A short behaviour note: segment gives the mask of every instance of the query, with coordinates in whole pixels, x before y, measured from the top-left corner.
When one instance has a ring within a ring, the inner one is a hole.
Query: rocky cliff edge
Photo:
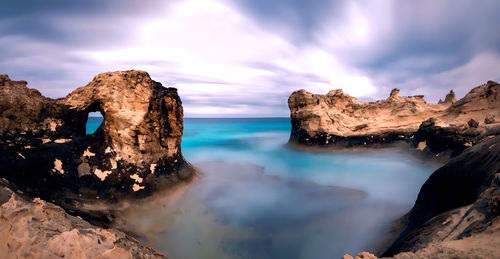
[[[446,152],[452,152],[451,156],[457,155],[468,147],[478,142],[483,136],[500,133],[500,84],[489,80],[486,84],[474,88],[464,97],[457,101],[453,90],[448,94],[445,99],[437,104],[427,103],[422,95],[416,96],[400,97],[398,89],[393,89],[387,99],[374,102],[362,102],[340,90],[332,90],[327,95],[313,94],[301,89],[293,92],[288,99],[292,128],[289,143],[322,146],[347,147],[371,147],[382,146],[398,142],[405,142],[421,150],[425,149],[435,154]]]

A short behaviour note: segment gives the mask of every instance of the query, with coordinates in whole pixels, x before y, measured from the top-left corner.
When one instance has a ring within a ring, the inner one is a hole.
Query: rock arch
[[[12,81],[4,75],[0,81],[0,105],[8,108],[1,111],[0,117],[7,125],[0,129],[0,137],[9,141],[1,145],[0,155],[1,173],[15,181],[22,181],[8,166],[18,163],[26,166],[17,166],[14,171],[21,171],[20,175],[27,176],[35,182],[41,179],[52,184],[40,182],[36,189],[38,193],[49,192],[58,187],[67,188],[77,192],[88,190],[96,196],[105,197],[117,197],[129,194],[146,194],[162,188],[167,184],[173,184],[191,177],[194,171],[193,167],[183,159],[180,147],[183,130],[183,114],[182,103],[175,88],[165,88],[160,83],[153,81],[145,71],[132,70],[99,74],[87,85],[76,89],[64,98],[55,100],[44,97],[37,91],[26,87],[26,81]],[[85,122],[89,112],[101,111],[104,119],[98,130],[93,135],[85,136]],[[55,159],[63,174],[55,174],[53,168]],[[22,123],[15,123],[16,117],[21,117]],[[31,160],[24,161],[23,157]]]

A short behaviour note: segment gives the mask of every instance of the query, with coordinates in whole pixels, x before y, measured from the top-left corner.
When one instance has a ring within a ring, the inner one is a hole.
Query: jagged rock
[[[479,122],[473,119],[471,119],[466,123],[470,126],[468,127],[474,128],[478,128],[479,124]]]
[[[452,103],[456,102],[456,96],[453,90],[450,90],[449,94],[446,95],[445,100],[444,102],[447,103]]]
[[[444,134],[444,142],[448,141],[448,136],[459,130],[464,137],[456,138],[453,142],[460,143],[460,152],[464,151],[462,147],[470,145],[471,137],[476,138],[484,134],[498,130],[500,124],[496,123],[485,125],[481,125],[476,128],[467,130],[460,125],[466,125],[471,118],[477,121],[483,120],[486,114],[500,116],[500,85],[490,80],[487,84],[479,86],[471,90],[464,98],[455,102],[454,92],[450,91],[445,101],[448,105],[427,103],[422,96],[398,97],[399,89],[393,89],[389,98],[375,102],[363,102],[342,92],[342,90],[333,90],[325,95],[312,94],[303,90],[296,91],[291,94],[288,100],[291,116],[292,129],[289,143],[324,146],[324,145],[345,147],[360,146],[379,146],[401,141],[409,143],[416,147],[430,135],[430,131],[418,133],[420,129],[432,126],[435,134],[438,129]],[[440,136],[436,135],[434,139],[434,146],[438,146]],[[431,123],[435,125],[427,125]]]
[[[391,90],[390,94],[389,99],[394,99],[398,98],[398,97],[400,90],[396,88],[395,88]]]
[[[454,91],[453,90],[449,90],[451,91],[446,95],[444,103],[441,99],[440,99],[438,103],[439,104],[443,103],[452,104],[455,102],[456,102],[456,96]]]
[[[491,124],[495,123],[495,116],[493,115],[488,115],[485,119],[485,121],[484,119],[485,124]]]
[[[82,111],[72,110],[67,106],[60,104],[53,100],[42,96],[40,92],[34,89],[27,88],[27,81],[11,81],[7,75],[0,75],[0,138],[3,143],[32,145],[30,144],[38,145],[48,141],[52,141],[58,139],[70,139],[74,137],[81,136],[85,134],[86,113]]]
[[[102,198],[113,199],[129,195],[146,195],[156,190],[164,188],[190,178],[194,172],[192,166],[183,159],[180,147],[183,129],[183,113],[182,104],[175,88],[165,88],[159,83],[152,80],[146,72],[132,70],[120,72],[104,73],[97,76],[87,85],[77,89],[64,98],[55,100],[44,97],[36,90],[27,88],[25,81],[11,81],[6,75],[0,78],[0,148],[0,175],[8,179],[35,196],[60,203],[68,200],[66,192],[81,194],[88,198]],[[93,135],[86,135],[85,128],[88,114],[99,110],[104,116],[104,122]]]
[[[79,218],[68,214],[60,207],[35,197],[31,202],[12,192],[9,200],[0,206],[0,253],[2,258],[165,258],[162,254],[141,244],[133,238],[118,230],[98,228]]]

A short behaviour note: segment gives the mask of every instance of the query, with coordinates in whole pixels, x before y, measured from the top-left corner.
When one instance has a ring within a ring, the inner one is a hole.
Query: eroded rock
[[[422,96],[416,96],[400,97],[398,89],[393,89],[388,99],[375,102],[362,102],[357,99],[346,94],[341,90],[333,90],[325,95],[312,94],[303,90],[299,90],[292,93],[288,100],[291,116],[292,129],[290,137],[290,143],[311,145],[348,147],[359,146],[377,146],[400,142],[406,142],[416,147],[429,136],[433,136],[433,140],[427,142],[428,150],[438,154],[444,150],[435,151],[433,147],[446,146],[448,141],[451,146],[459,146],[460,151],[450,150],[457,154],[478,140],[478,137],[494,134],[500,129],[500,124],[488,119],[489,124],[473,123],[471,130],[461,125],[467,125],[470,119],[477,122],[496,116],[500,116],[500,84],[490,81],[488,83],[474,88],[463,98],[457,101],[453,90],[446,96],[445,101],[438,104],[427,103]],[[454,139],[448,139],[449,132],[452,136],[456,131],[461,136]]]
[[[120,231],[113,229],[104,229],[96,227],[78,217],[71,216],[60,207],[37,198],[32,201],[28,201],[12,192],[10,199],[0,206],[0,253],[3,258],[165,258],[162,254],[141,244],[133,238]]]
[[[191,165],[183,158],[180,147],[183,130],[183,113],[182,104],[175,88],[165,88],[159,83],[152,80],[145,71],[125,71],[99,74],[87,85],[74,90],[67,97],[55,100],[44,97],[36,90],[27,88],[25,81],[12,81],[6,76],[0,77],[0,149],[0,174],[34,195],[50,200],[60,201],[68,191],[90,197],[113,199],[129,195],[145,195],[191,177],[194,171]],[[103,123],[93,135],[86,135],[85,129],[88,113],[100,111],[104,117]],[[136,182],[130,175],[138,175],[144,181]]]

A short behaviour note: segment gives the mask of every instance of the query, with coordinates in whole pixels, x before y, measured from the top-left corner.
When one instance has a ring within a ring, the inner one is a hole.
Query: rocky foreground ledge
[[[94,226],[85,221],[81,218],[70,215],[62,208],[56,205],[38,198],[32,199],[13,192],[3,184],[4,180],[0,184],[0,252],[2,258],[99,258],[103,259],[126,258],[141,258],[154,259],[165,258],[162,254],[141,244],[135,239],[120,231],[113,229],[105,229]]]
[[[429,104],[421,96],[399,97],[397,88],[393,90],[388,99],[375,102],[361,102],[339,90],[334,90],[325,95],[312,94],[302,90],[294,92],[288,100],[291,113],[292,130],[289,143],[312,146],[347,147],[382,147],[397,143],[403,143],[432,157],[439,157],[447,163],[434,172],[423,185],[413,208],[399,220],[393,230],[394,239],[390,245],[381,251],[375,252],[380,256],[402,259],[431,258],[499,258],[500,252],[500,84],[490,81],[473,89],[463,98],[456,101],[453,91],[437,104]],[[361,252],[355,258],[378,258],[373,253]],[[350,255],[344,255],[345,259],[354,258]]]

